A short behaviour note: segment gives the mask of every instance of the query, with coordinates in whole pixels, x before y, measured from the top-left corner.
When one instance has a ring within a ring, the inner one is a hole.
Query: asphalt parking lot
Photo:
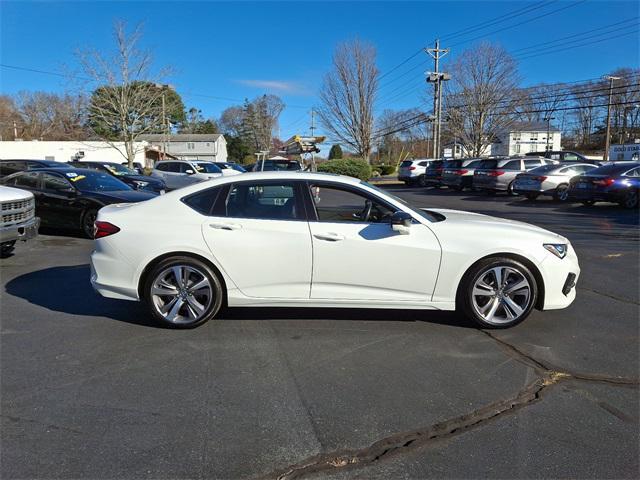
[[[139,304],[103,299],[93,292],[88,280],[91,241],[62,235],[45,235],[17,247],[14,256],[2,260],[1,327],[1,478],[394,478],[635,478],[639,477],[639,257],[640,235],[638,212],[604,204],[591,207],[426,189],[394,185],[386,187],[417,206],[470,210],[533,223],[569,237],[579,254],[582,270],[577,300],[568,310],[536,312],[522,324],[505,331],[480,331],[453,313],[322,309],[237,309],[225,311],[222,319],[193,330],[175,331],[155,327]]]

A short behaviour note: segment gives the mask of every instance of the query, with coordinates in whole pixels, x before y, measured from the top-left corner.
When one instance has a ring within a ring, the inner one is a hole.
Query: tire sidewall
[[[224,289],[221,281],[217,273],[207,264],[195,258],[187,256],[175,256],[162,260],[154,266],[147,276],[143,288],[143,299],[150,313],[154,320],[164,327],[178,329],[187,329],[194,328],[203,324],[213,318],[220,310],[223,304],[224,294]],[[178,265],[182,265],[195,267],[204,274],[205,274],[211,284],[215,299],[199,320],[191,323],[175,323],[167,321],[164,317],[157,312],[151,294],[151,288],[158,274],[170,267]]]
[[[82,216],[81,221],[81,229],[83,234],[88,238],[93,239],[94,237],[93,228],[90,233],[85,229],[87,217],[92,214],[94,218],[94,222],[97,217],[98,211],[98,209],[96,208],[91,207],[86,210],[85,211]]]
[[[502,329],[511,327],[520,323],[526,319],[534,308],[537,302],[538,296],[538,287],[536,279],[530,269],[520,262],[511,258],[505,257],[494,257],[479,261],[470,268],[465,275],[461,283],[461,287],[458,292],[458,299],[457,304],[461,309],[463,314],[482,328],[491,329]],[[531,292],[529,304],[522,315],[516,320],[511,322],[499,324],[491,324],[486,322],[476,311],[473,305],[473,300],[472,296],[473,286],[483,272],[489,269],[498,266],[507,266],[516,269],[525,276],[531,287]]]

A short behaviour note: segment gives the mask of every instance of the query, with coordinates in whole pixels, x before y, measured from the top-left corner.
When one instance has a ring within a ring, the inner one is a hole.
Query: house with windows
[[[561,150],[561,131],[552,125],[548,127],[547,122],[514,122],[498,134],[491,146],[491,155],[503,155],[507,156],[516,155],[523,155],[532,152],[540,152]]]
[[[183,160],[197,160],[221,162],[227,162],[227,154],[226,141],[224,135],[220,134],[173,134],[169,135],[159,134],[146,134],[139,137],[140,140],[144,140],[161,152],[165,152],[174,157]]]

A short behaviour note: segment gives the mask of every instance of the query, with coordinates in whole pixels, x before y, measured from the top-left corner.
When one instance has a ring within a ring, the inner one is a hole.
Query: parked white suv
[[[24,190],[4,186],[0,186],[0,209],[1,213],[0,222],[0,255],[4,256],[11,252],[17,240],[25,241],[37,236],[39,224],[39,218],[35,216],[35,202],[34,195],[30,192]]]
[[[406,160],[401,163],[398,172],[398,180],[403,182],[407,185],[412,185],[416,184],[420,186],[426,186],[426,182],[425,175],[426,169],[434,159],[415,159],[413,160]]]
[[[217,178],[223,175],[222,170],[212,162],[204,161],[195,161],[174,160],[170,161],[161,161],[157,163],[151,173],[151,176],[162,179],[165,183],[168,189],[172,190],[213,178]]]

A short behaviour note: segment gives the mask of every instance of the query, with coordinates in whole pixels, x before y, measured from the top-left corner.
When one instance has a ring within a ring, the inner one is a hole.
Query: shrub
[[[372,170],[370,165],[365,161],[361,159],[338,159],[334,160],[331,160],[324,162],[318,166],[318,171],[323,172],[344,175],[354,177],[366,181],[372,176]]]
[[[394,165],[381,165],[379,169],[381,175],[390,175],[394,174],[396,170],[396,166]]]

